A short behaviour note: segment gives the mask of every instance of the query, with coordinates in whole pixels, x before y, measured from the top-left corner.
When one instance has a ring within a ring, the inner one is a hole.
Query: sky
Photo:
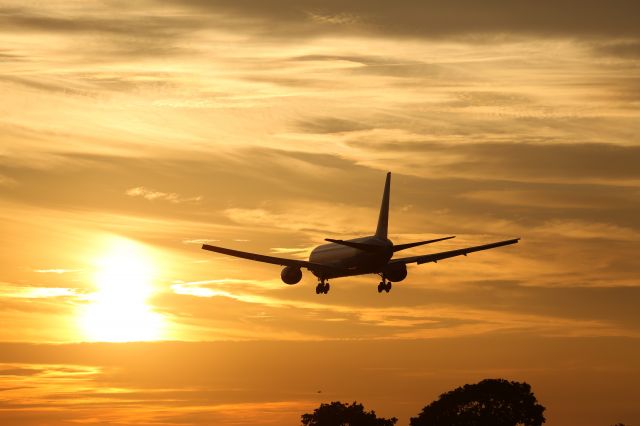
[[[402,425],[443,392],[490,377],[529,382],[551,426],[640,424],[640,281],[640,26],[638,1],[545,1],[399,0],[393,2],[350,0],[22,1],[0,0],[0,419],[3,424],[292,425],[322,402],[355,400]],[[326,238],[352,238],[373,233],[386,171],[393,172],[389,237],[398,244],[456,234],[457,238],[409,250],[408,256],[521,237],[519,244],[431,264],[409,266],[409,276],[389,293],[377,294],[378,276],[333,279],[329,295],[315,295],[315,279],[307,270],[300,285],[283,285],[278,267],[201,251],[201,243],[304,260]]]

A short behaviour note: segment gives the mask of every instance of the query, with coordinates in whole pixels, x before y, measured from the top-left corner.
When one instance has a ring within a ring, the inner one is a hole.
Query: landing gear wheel
[[[378,286],[378,292],[381,293],[385,288],[385,284],[384,282],[380,282]]]
[[[390,291],[392,287],[392,283],[391,282],[387,282],[384,289],[387,293]]]
[[[330,287],[329,283],[323,280],[319,282],[316,287],[316,294],[327,294],[329,291]]]

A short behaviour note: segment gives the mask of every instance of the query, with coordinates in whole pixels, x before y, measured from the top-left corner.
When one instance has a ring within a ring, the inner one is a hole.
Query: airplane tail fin
[[[375,235],[377,237],[386,239],[388,232],[388,220],[389,208],[390,188],[390,184],[391,172],[388,172],[386,178],[384,190],[382,199],[377,227]]]

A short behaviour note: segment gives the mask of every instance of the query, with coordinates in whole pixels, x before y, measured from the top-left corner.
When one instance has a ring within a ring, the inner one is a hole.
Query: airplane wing
[[[462,255],[466,256],[468,254],[473,252],[485,250],[517,243],[519,238],[508,240],[482,245],[448,251],[430,254],[394,259],[389,260],[389,264],[395,264],[400,263],[404,264],[415,263],[420,264],[439,261],[445,259]]]
[[[258,254],[209,245],[207,244],[202,244],[202,249],[218,253],[250,260],[284,266],[291,266],[308,269],[312,271],[323,271],[334,270],[334,268],[324,265],[301,260],[297,260],[277,257]]]

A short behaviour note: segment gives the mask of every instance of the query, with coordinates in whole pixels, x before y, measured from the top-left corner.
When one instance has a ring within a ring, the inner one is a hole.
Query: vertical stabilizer
[[[386,180],[382,199],[379,216],[377,227],[376,231],[375,236],[381,238],[387,238],[388,224],[389,204],[390,192],[390,184],[391,172],[387,172]]]

